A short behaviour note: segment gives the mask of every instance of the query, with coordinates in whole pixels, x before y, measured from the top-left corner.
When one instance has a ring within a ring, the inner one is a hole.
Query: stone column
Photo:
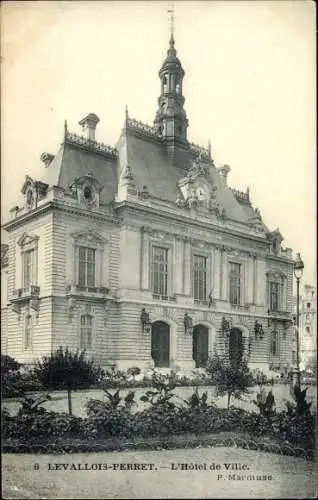
[[[257,257],[255,254],[253,257],[253,291],[252,300],[253,304],[256,304],[257,302]]]
[[[184,294],[187,295],[191,295],[191,244],[189,240],[185,240],[184,257],[183,271],[184,279]]]
[[[221,297],[221,291],[220,287],[221,279],[221,272],[220,249],[217,247],[213,247],[213,257],[212,268],[213,266],[212,273],[213,271],[212,279],[213,295],[216,299],[220,299]]]
[[[141,255],[142,255],[141,260],[141,288],[145,290],[148,290],[150,285],[149,280],[150,269],[149,268],[150,263],[149,260],[149,236],[147,232],[143,230],[142,229],[141,236],[142,234],[141,241],[142,248]]]

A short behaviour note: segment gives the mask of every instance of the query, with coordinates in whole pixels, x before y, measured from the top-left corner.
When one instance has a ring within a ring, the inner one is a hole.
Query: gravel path
[[[67,455],[24,455],[2,454],[2,491],[4,499],[81,499],[86,498],[90,499],[181,498],[314,498],[316,494],[317,479],[314,463],[297,458],[235,448],[223,448],[180,449],[165,451],[132,451],[105,453],[94,453]],[[84,470],[69,470],[72,463],[76,469],[80,466]],[[238,464],[231,467],[227,470],[225,464]],[[188,470],[182,470],[187,466],[178,464],[187,464]]]

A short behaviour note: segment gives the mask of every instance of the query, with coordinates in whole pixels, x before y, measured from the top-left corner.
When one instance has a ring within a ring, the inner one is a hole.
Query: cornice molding
[[[20,216],[5,223],[2,227],[5,230],[9,232],[19,227],[24,225],[32,220],[40,217],[51,212],[52,213],[56,212],[56,211],[70,214],[79,215],[91,219],[100,220],[105,222],[109,222],[113,224],[119,225],[120,221],[117,217],[99,212],[91,211],[86,210],[81,207],[72,206],[60,203],[57,201],[49,201],[36,209],[30,212],[24,214]]]
[[[215,224],[212,222],[201,221],[196,219],[191,219],[179,213],[175,212],[173,214],[168,211],[161,210],[161,214],[156,208],[149,205],[146,206],[129,201],[123,201],[115,207],[115,210],[127,210],[127,213],[134,217],[136,212],[149,215],[153,215],[167,223],[167,219],[177,222],[181,222],[186,226],[192,225],[194,227],[201,228],[207,231],[207,230],[231,236],[261,244],[265,250],[266,240],[263,236],[255,235],[248,233],[244,233],[231,228],[232,229],[227,228],[223,225]]]

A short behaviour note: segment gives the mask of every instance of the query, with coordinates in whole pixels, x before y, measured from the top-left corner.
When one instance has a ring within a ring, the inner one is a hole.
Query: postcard
[[[9,1],[1,2],[1,133],[2,153],[1,288],[2,492],[5,499],[266,498],[315,498],[318,492],[315,465],[317,402],[317,310],[316,251],[315,4],[310,1],[129,1]]]

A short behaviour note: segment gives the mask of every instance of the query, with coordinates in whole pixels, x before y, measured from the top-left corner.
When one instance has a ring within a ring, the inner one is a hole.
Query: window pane
[[[193,259],[193,290],[194,298],[198,300],[206,300],[206,265],[207,259],[204,257],[195,255]]]
[[[233,305],[240,305],[240,281],[241,269],[241,265],[237,263],[230,263],[230,278],[229,282],[230,288],[230,303]]]
[[[152,291],[157,294],[167,296],[168,269],[168,250],[165,248],[157,247],[153,247],[152,258]]]
[[[280,297],[280,287],[279,283],[271,282],[270,285],[270,309],[273,310],[277,310],[279,309]]]
[[[81,318],[81,322],[80,341],[80,345],[81,349],[88,349],[92,347],[92,316],[88,315],[82,315]]]
[[[84,286],[95,287],[95,250],[90,248],[84,247],[79,247],[79,263],[78,261],[79,271],[78,283],[80,286]]]
[[[85,262],[80,261],[79,264],[79,285],[84,286],[86,285],[86,267]]]
[[[29,251],[28,251],[23,254],[23,287],[25,288],[31,285],[32,285],[32,275],[33,259],[33,255],[34,251],[33,250]]]

